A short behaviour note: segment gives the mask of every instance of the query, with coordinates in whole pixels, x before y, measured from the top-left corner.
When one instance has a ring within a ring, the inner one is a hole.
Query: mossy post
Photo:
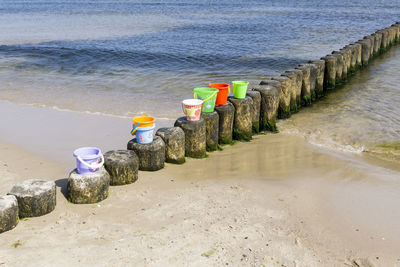
[[[252,108],[253,102],[251,97],[247,96],[243,99],[237,99],[233,97],[229,97],[228,100],[232,103],[235,108],[235,112],[233,128],[233,139],[243,141],[250,141],[252,138]]]
[[[17,198],[13,195],[7,195],[5,196],[1,196],[0,199],[0,233],[2,233],[6,231],[8,231],[16,227],[19,221],[18,208],[18,203]]]
[[[97,203],[107,198],[109,194],[110,176],[103,166],[98,171],[92,174],[84,175],[79,174],[76,169],[71,172],[68,180],[67,187],[67,197],[70,202],[76,204],[88,204]]]
[[[302,71],[303,72],[302,81],[302,87],[301,94],[302,106],[307,106],[311,105],[312,101],[311,88],[311,84],[310,80],[311,76],[311,65],[307,64],[302,64],[296,67],[296,69],[298,69]]]
[[[302,87],[303,77],[303,71],[299,69],[289,69],[288,71],[287,69],[283,75],[286,76],[286,74],[288,74],[292,73],[296,75],[295,88],[294,86],[295,92],[295,96],[291,95],[291,104],[295,101],[297,106],[296,110],[299,110],[301,106],[301,101],[302,103],[301,96]]]
[[[184,117],[176,119],[174,127],[181,127],[185,134],[185,156],[193,158],[202,158],[206,157],[206,124],[205,119],[201,118],[197,121],[189,121]]]
[[[104,166],[106,170],[110,176],[110,185],[122,185],[129,184],[135,182],[138,178],[139,161],[138,157],[134,151],[128,150],[114,150],[104,153]]]
[[[369,36],[364,36],[363,40],[368,40],[370,41],[369,54],[369,61],[373,56],[374,52],[372,51],[374,51],[374,47],[375,37],[371,35],[367,35]]]
[[[358,46],[355,44],[351,44],[347,46],[351,51],[350,65],[350,69],[347,71],[351,74],[355,73],[359,66],[358,65],[358,59],[359,55],[358,50]],[[360,54],[360,63],[361,61],[361,52]]]
[[[345,46],[345,47],[339,50],[342,53],[344,61],[343,79],[346,80],[351,74],[351,62],[352,52],[350,47],[349,46]]]
[[[280,101],[278,111],[278,118],[281,119],[285,119],[290,117],[291,115],[290,106],[291,98],[292,82],[289,78],[282,76],[276,76],[271,78],[273,79],[271,80],[265,80],[261,82],[264,83],[269,84],[276,83],[280,83],[281,87]]]
[[[127,147],[128,150],[133,150],[139,158],[139,170],[144,171],[156,171],[164,168],[165,160],[165,144],[162,138],[158,136],[155,136],[152,143],[146,144],[141,144],[137,142],[136,138],[129,141]]]
[[[185,134],[180,127],[169,127],[167,128],[161,128],[157,130],[156,135],[162,138],[165,144],[165,161],[169,163],[177,164],[181,164],[185,163]]]
[[[257,91],[248,90],[247,92],[247,96],[251,97],[253,101],[252,110],[252,125],[253,133],[257,134],[258,133],[260,132],[260,119],[261,99],[261,94]]]
[[[297,76],[296,73],[292,72],[286,72],[281,75],[282,76],[289,78],[291,80],[290,95],[290,110],[292,114],[297,112],[298,110],[298,108],[296,96],[296,92],[297,80],[296,81]]]
[[[370,57],[371,46],[371,42],[370,39],[364,39],[357,42],[358,43],[362,45],[362,66],[364,66],[368,65]]]
[[[380,30],[377,32],[382,34],[382,40],[380,49],[380,53],[385,52],[387,50],[388,44],[388,40],[389,34],[387,30],[383,29],[381,30]]]
[[[12,187],[12,188],[8,195],[13,195],[18,199],[19,218],[32,217],[36,217],[44,215],[49,213],[55,209],[56,203],[56,187],[54,181],[51,181],[39,179],[30,179],[16,185]]]
[[[218,146],[219,128],[219,117],[218,113],[215,111],[211,113],[202,113],[201,116],[205,121],[206,125],[206,150],[210,152],[218,150]]]
[[[317,99],[322,97],[324,94],[323,87],[324,83],[325,65],[325,61],[323,60],[311,60],[308,62],[315,65],[317,69],[316,78],[315,91],[316,97]]]
[[[311,101],[315,101],[316,99],[316,94],[315,90],[316,86],[317,78],[318,67],[314,64],[308,63],[303,65],[305,65],[311,66],[310,67],[310,85]]]
[[[345,66],[345,62],[342,53],[338,51],[333,51],[332,54],[332,56],[336,57],[336,79],[335,84],[337,85],[343,82],[345,76],[346,77],[347,75],[347,66]],[[346,72],[346,76],[343,75],[344,72]]]
[[[276,85],[268,84],[270,85],[260,85],[253,87],[252,91],[253,90],[260,92],[261,97],[260,114],[260,130],[266,131],[277,132],[276,121],[280,100],[281,88],[280,84]]]
[[[379,53],[382,42],[382,33],[377,32],[373,34],[371,34],[375,37],[374,48],[374,56],[378,55]]]
[[[328,90],[335,88],[336,76],[336,58],[331,55],[327,55],[327,56],[320,58],[325,61],[325,65],[324,84],[324,89],[325,91]]]
[[[234,106],[228,101],[227,104],[218,106],[215,107],[215,111],[218,113],[219,117],[219,136],[218,138],[219,144],[231,144],[233,141],[232,134],[233,136],[233,126],[235,110]]]

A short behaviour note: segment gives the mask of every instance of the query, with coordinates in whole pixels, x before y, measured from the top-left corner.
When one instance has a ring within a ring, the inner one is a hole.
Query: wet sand
[[[400,230],[398,226],[400,197],[400,173],[396,166],[360,156],[335,153],[312,146],[299,137],[282,134],[259,135],[251,142],[225,146],[223,151],[211,153],[207,159],[198,160],[190,159],[183,165],[169,165],[159,172],[140,172],[138,181],[131,185],[111,187],[109,198],[99,204],[75,205],[67,202],[64,196],[67,175],[73,166],[72,150],[81,145],[98,145],[104,150],[124,148],[129,137],[130,120],[20,106],[0,102],[1,114],[9,114],[10,119],[0,126],[0,176],[4,182],[0,185],[0,193],[4,194],[17,182],[30,178],[40,177],[55,180],[57,185],[57,206],[54,212],[44,216],[21,221],[16,228],[0,235],[0,264],[7,266],[59,266],[84,265],[109,266],[183,266],[227,265],[232,266],[350,266],[369,262],[376,266],[400,266]]]

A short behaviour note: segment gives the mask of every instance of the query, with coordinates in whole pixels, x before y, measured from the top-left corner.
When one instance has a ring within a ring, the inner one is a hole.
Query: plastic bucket
[[[224,105],[227,103],[227,99],[230,93],[230,85],[226,83],[213,83],[208,85],[211,88],[217,88],[219,91],[217,95],[216,102],[215,104],[218,105]]]
[[[232,81],[234,97],[238,99],[244,99],[246,96],[246,94],[249,82],[245,81]]]
[[[73,155],[76,159],[77,171],[80,174],[91,174],[97,172],[99,168],[103,166],[104,162],[104,158],[99,148],[91,147],[84,147],[76,149],[73,153]]]
[[[200,119],[201,112],[203,103],[203,101],[198,99],[187,99],[182,101],[182,109],[188,121],[196,121]]]
[[[194,98],[199,98],[204,101],[202,111],[204,113],[210,113],[214,111],[215,104],[217,95],[219,90],[215,88],[203,87],[199,87],[201,88],[194,88]]]
[[[136,141],[141,144],[148,144],[153,142],[153,133],[155,128],[155,124],[152,125],[154,126],[144,127],[138,127],[136,131]]]
[[[133,129],[131,130],[131,134],[134,135],[134,134],[137,129],[137,127],[149,127],[153,126],[155,119],[154,117],[148,116],[138,116],[140,117],[135,117],[132,119],[133,123]]]

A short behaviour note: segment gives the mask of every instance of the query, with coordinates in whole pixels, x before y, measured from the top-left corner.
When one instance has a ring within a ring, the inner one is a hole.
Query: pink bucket
[[[199,99],[187,99],[183,101],[182,102],[182,107],[184,114],[185,114],[188,121],[198,121],[200,118],[202,108],[203,104],[203,101]]]

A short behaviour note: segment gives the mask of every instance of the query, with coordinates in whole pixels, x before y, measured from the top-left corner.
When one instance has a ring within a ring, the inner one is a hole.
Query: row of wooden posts
[[[133,183],[138,179],[138,170],[147,171],[155,171],[163,168],[166,162],[180,164],[185,163],[185,157],[200,158],[206,157],[207,151],[214,151],[220,149],[223,144],[231,144],[234,140],[251,141],[252,135],[265,131],[277,132],[276,120],[288,118],[303,106],[308,106],[348,79],[355,72],[362,67],[366,66],[375,56],[384,52],[396,43],[400,43],[400,21],[391,26],[375,32],[354,43],[348,45],[318,60],[311,60],[292,69],[286,71],[280,76],[270,77],[251,87],[245,99],[230,98],[226,105],[216,107],[214,113],[203,113],[199,121],[188,121],[183,117],[176,120],[174,127],[158,129],[152,144],[140,144],[134,139],[128,142],[127,150],[113,150],[104,154],[105,161],[104,166],[98,172],[88,175],[81,175],[75,170],[71,172],[68,182],[66,196],[70,202],[78,204],[96,203],[105,199],[109,193],[109,185],[121,185]],[[19,218],[41,216],[54,210],[56,203],[56,186],[54,181],[50,181],[38,179],[30,179],[14,186],[6,196],[0,197],[0,233],[12,229],[18,224]]]

